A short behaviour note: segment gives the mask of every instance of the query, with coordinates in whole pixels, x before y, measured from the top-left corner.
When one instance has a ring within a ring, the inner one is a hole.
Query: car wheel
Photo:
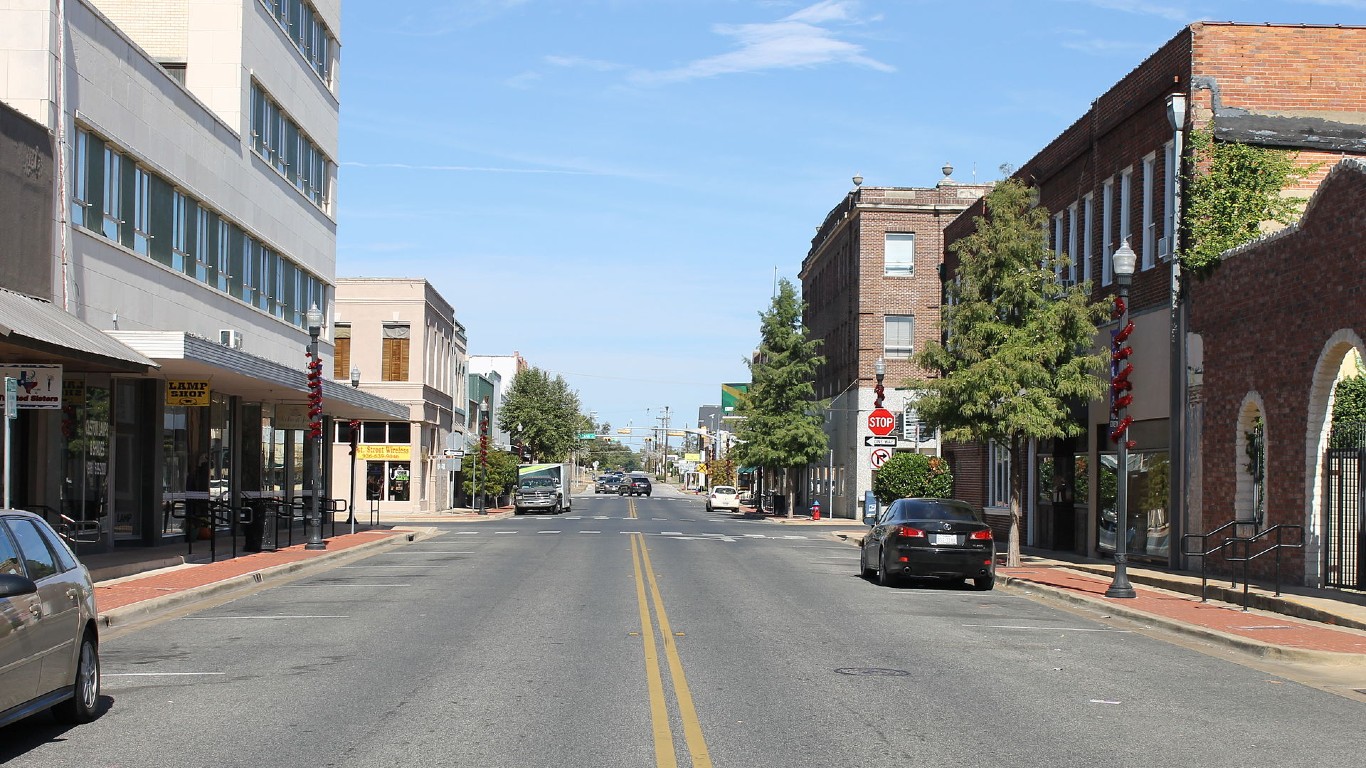
[[[897,577],[890,573],[884,558],[877,570],[877,580],[879,585],[885,587],[892,587],[896,585],[898,581]]]
[[[87,723],[94,719],[97,709],[100,687],[100,670],[97,645],[93,633],[87,632],[82,639],[74,681],[73,697],[51,708],[54,716],[61,722],[71,724]]]
[[[994,576],[987,576],[972,579],[973,584],[976,589],[980,591],[988,591],[993,589],[994,585]]]
[[[524,510],[521,508],[515,508],[514,511],[514,515],[518,515],[519,516],[524,514]]]
[[[860,558],[859,569],[861,578],[870,579],[874,577],[876,573],[875,569],[869,568],[865,563],[864,551],[860,551]]]

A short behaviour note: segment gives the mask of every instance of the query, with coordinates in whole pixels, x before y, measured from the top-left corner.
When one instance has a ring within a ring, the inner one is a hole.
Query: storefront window
[[[1130,429],[1131,437],[1140,444],[1128,453],[1128,490],[1125,539],[1128,556],[1142,560],[1166,561],[1170,552],[1170,528],[1167,507],[1170,485],[1170,462],[1165,439],[1166,419],[1134,424]],[[1102,552],[1114,552],[1117,530],[1116,502],[1118,485],[1117,456],[1112,450],[1101,454],[1097,548]],[[1113,447],[1106,437],[1101,444]]]
[[[86,385],[78,395],[74,385],[63,387],[62,434],[64,441],[61,499],[62,514],[78,521],[100,521],[107,513],[110,434],[111,430],[110,391],[107,387]]]
[[[409,501],[411,474],[410,462],[400,462],[366,461],[366,499],[374,501]]]

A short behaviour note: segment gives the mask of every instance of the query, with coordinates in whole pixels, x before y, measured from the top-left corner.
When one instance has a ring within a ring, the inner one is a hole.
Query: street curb
[[[1103,601],[1070,591],[1035,582],[1023,577],[998,574],[995,579],[998,585],[1036,596],[1042,599],[1093,609],[1102,609],[1107,614],[1150,625],[1155,625],[1174,632],[1220,643],[1234,650],[1264,659],[1338,666],[1366,666],[1366,654],[1356,654],[1293,648],[1268,644],[1207,628],[1188,624],[1124,606],[1115,602]]]
[[[436,529],[424,528],[394,527],[395,535],[353,546],[335,553],[268,567],[179,592],[138,602],[99,613],[97,620],[99,626],[109,629],[122,628],[151,620],[176,608],[193,604],[211,597],[246,591],[266,581],[328,567],[332,567],[375,554],[371,551],[380,547],[401,545],[427,539],[439,533]]]

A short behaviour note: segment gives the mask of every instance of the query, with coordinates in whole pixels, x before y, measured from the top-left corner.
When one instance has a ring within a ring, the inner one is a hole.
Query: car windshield
[[[895,521],[910,520],[932,520],[982,522],[982,515],[976,508],[967,503],[953,500],[923,499],[902,499],[894,501],[887,514],[887,519]]]
[[[521,481],[521,488],[529,488],[554,487],[554,481],[547,478],[534,478]]]
[[[713,488],[713,493],[720,494],[736,494],[736,489],[732,487],[726,486],[717,486]]]

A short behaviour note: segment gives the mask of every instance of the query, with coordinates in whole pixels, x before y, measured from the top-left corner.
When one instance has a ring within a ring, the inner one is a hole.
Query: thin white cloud
[[[631,79],[642,84],[679,82],[731,74],[778,69],[805,68],[834,63],[845,63],[885,72],[895,71],[894,67],[866,56],[862,46],[840,39],[828,25],[858,23],[855,13],[857,5],[853,0],[822,0],[775,22],[765,23],[716,25],[713,29],[717,34],[734,39],[739,47],[730,52],[697,60],[678,68],[668,70],[637,72]]]
[[[568,68],[586,69],[603,72],[621,69],[622,65],[607,61],[575,56],[566,56],[548,55],[543,58],[547,63],[557,67]]]
[[[425,8],[419,13],[410,13],[397,18],[394,30],[397,34],[414,37],[431,37],[442,36],[458,30],[474,27],[498,17],[510,10],[526,4],[530,0],[455,0],[437,8]]]
[[[1156,3],[1145,0],[1066,0],[1070,2],[1078,2],[1103,9],[1123,12],[1138,15],[1155,16],[1173,21],[1184,23],[1198,16],[1187,8]]]
[[[1061,39],[1060,45],[1065,48],[1092,55],[1104,55],[1113,54],[1130,55],[1134,53],[1146,53],[1149,49],[1148,43],[1132,40],[1122,40],[1098,38],[1082,30],[1060,30]]]
[[[388,162],[371,162],[347,161],[339,164],[344,167],[376,169],[390,169],[441,172],[466,172],[530,174],[585,175],[608,175],[596,172],[583,170],[540,168],[514,168],[448,165],[431,165]]]
[[[1366,0],[1291,0],[1296,3],[1334,7],[1339,7],[1366,10]]]

